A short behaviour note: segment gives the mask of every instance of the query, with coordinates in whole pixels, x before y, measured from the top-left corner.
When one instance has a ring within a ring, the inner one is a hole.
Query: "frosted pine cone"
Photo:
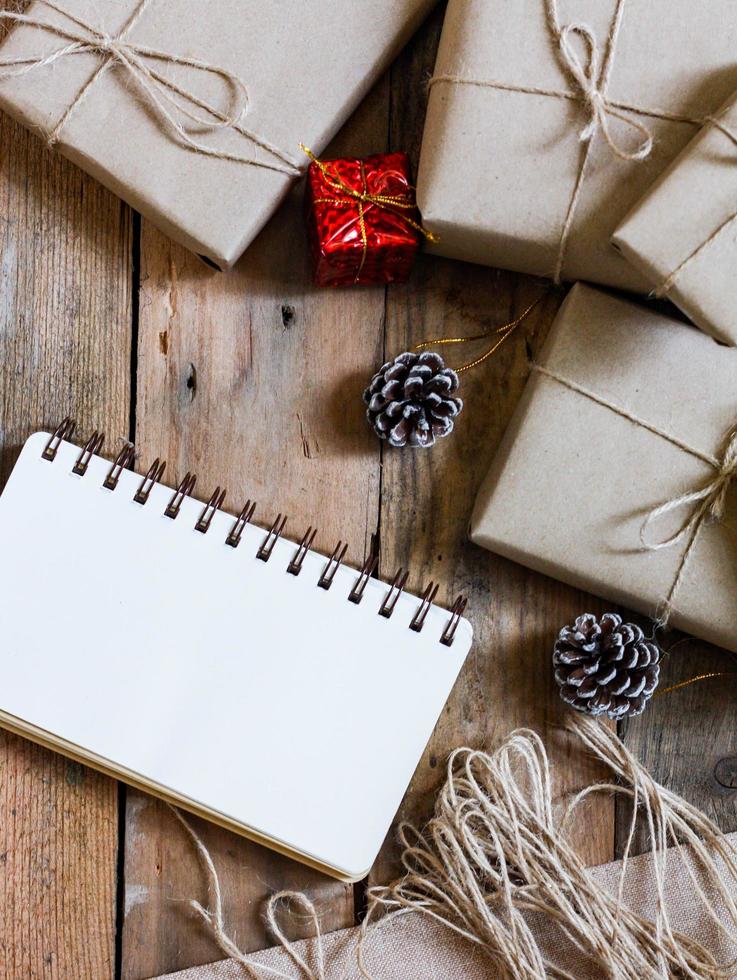
[[[421,353],[405,352],[385,364],[373,378],[363,397],[368,407],[367,417],[378,436],[396,447],[412,446],[425,448],[433,445],[436,439],[449,435],[454,426],[454,420],[463,408],[462,400],[453,396],[459,386],[458,374],[444,364],[442,357],[432,352]]]
[[[573,625],[564,627],[555,643],[553,661],[561,698],[576,709],[594,716],[603,715],[616,719],[641,714],[658,685],[660,652],[656,644],[645,640],[643,632],[637,625],[623,623],[619,614],[607,613],[598,620],[592,613],[579,616]]]

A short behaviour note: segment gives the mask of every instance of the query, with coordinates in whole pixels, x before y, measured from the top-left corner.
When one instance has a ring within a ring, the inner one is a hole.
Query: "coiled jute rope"
[[[531,730],[515,730],[493,754],[461,747],[448,760],[446,781],[437,799],[434,817],[422,832],[406,824],[401,827],[404,874],[390,886],[369,889],[369,908],[356,948],[356,966],[362,977],[372,980],[367,958],[381,958],[381,932],[395,918],[411,912],[426,916],[482,951],[499,980],[579,980],[581,975],[550,959],[550,944],[539,941],[539,922],[552,926],[586,966],[588,975],[630,980],[666,980],[675,976],[692,980],[728,980],[737,971],[737,959],[721,963],[705,945],[676,931],[672,926],[667,893],[668,874],[684,868],[700,915],[729,939],[737,942],[737,854],[710,819],[677,795],[655,781],[608,726],[576,714],[566,726],[581,750],[597,759],[610,775],[605,782],[593,784],[576,794],[558,818],[554,807],[550,764],[541,738]],[[178,815],[194,842],[209,878],[212,910],[191,902],[193,908],[207,924],[224,953],[240,963],[247,977],[278,977],[284,980],[336,980],[325,961],[315,905],[298,893],[280,892],[267,903],[267,923],[299,972],[292,975],[255,963],[226,935],[218,876],[208,852],[187,821]],[[623,797],[631,803],[632,815],[617,894],[599,884],[569,842],[571,824],[583,803],[595,793]],[[627,870],[638,816],[648,831],[657,910],[651,921],[626,906]],[[308,963],[284,934],[277,920],[278,907],[289,901],[312,920],[316,934],[313,959]]]

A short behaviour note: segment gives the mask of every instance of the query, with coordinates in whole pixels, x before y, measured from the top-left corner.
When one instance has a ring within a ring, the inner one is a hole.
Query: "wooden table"
[[[406,797],[401,816],[426,817],[449,749],[462,743],[492,746],[516,725],[534,726],[557,744],[559,794],[592,776],[552,729],[563,717],[549,662],[556,629],[582,611],[603,611],[603,603],[476,548],[465,539],[472,502],[525,382],[527,358],[540,347],[561,298],[551,294],[493,360],[464,376],[465,408],[454,435],[429,452],[389,451],[368,431],[360,393],[377,364],[424,338],[478,333],[516,315],[539,292],[540,284],[520,276],[424,256],[407,287],[321,291],[310,288],[301,213],[301,188],[297,189],[232,273],[214,274],[73,166],[45,150],[40,141],[2,116],[0,123],[0,278],[1,477],[4,482],[28,433],[72,413],[85,437],[97,426],[106,429],[108,452],[124,437],[136,442],[140,471],[157,455],[167,458],[169,480],[195,469],[202,495],[224,483],[233,501],[255,497],[262,524],[286,511],[294,537],[316,521],[319,549],[330,551],[340,537],[349,542],[349,558],[359,566],[372,544],[379,548],[381,575],[409,566],[411,588],[439,579],[445,604],[460,590],[469,595],[476,643]],[[10,735],[0,735],[0,975],[7,978],[141,978],[220,958],[219,950],[187,910],[186,899],[207,900],[202,869],[171,814],[154,800]],[[704,682],[657,700],[644,716],[623,727],[622,736],[660,779],[702,807],[726,829],[736,830],[734,764],[714,765],[737,753],[733,683]],[[246,950],[271,945],[259,918],[264,896],[280,888],[305,889],[318,901],[325,930],[353,923],[365,901],[365,885],[342,885],[213,826],[196,821],[222,875],[229,928]],[[406,147],[417,160],[424,114],[424,86],[433,64],[443,11],[437,12],[362,106],[329,152],[359,154]],[[580,841],[591,861],[608,860],[618,851],[623,817],[611,803],[593,810]],[[665,665],[665,683],[724,667],[728,655],[693,641],[680,646]],[[396,869],[396,846],[391,832],[370,880],[385,881]],[[84,594],[73,597],[83,618]],[[370,745],[372,717],[364,719]]]

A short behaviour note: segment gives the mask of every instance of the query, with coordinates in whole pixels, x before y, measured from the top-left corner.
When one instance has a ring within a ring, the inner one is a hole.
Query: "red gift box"
[[[313,161],[308,170],[305,202],[313,259],[313,274],[315,285],[334,286],[358,284],[379,285],[407,280],[419,246],[420,234],[426,234],[419,224],[414,189],[409,180],[409,161],[406,153],[394,152],[360,159],[348,158],[324,162],[309,154]]]

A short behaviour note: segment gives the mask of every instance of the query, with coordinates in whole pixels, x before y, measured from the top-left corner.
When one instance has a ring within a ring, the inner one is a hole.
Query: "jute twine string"
[[[0,22],[30,26],[60,38],[65,44],[56,50],[35,56],[0,59],[0,79],[23,76],[64,59],[81,54],[96,54],[101,62],[71,101],[58,121],[43,134],[50,148],[55,145],[72,116],[86,100],[93,86],[115,64],[125,71],[146,105],[150,108],[164,131],[179,144],[198,154],[271,170],[298,177],[302,170],[291,157],[264,137],[245,127],[242,120],[248,109],[248,92],[244,81],[235,73],[205,61],[156,49],[128,39],[128,35],[152,0],[140,0],[115,37],[53,0],[36,0],[62,18],[64,26],[52,19],[9,11],[0,11]],[[156,64],[184,66],[193,72],[219,78],[230,91],[230,105],[224,110],[207,102],[193,91],[178,84],[157,69]],[[211,146],[195,138],[194,134],[213,133],[219,130],[230,130],[267,153],[271,159],[263,160]]]
[[[668,847],[675,844],[706,915],[724,934],[733,938],[737,923],[737,908],[726,883],[737,880],[737,857],[713,823],[683,800],[655,782],[609,728],[596,721],[575,716],[566,725],[584,748],[593,753],[612,775],[612,781],[587,787],[572,800],[560,824],[554,820],[549,763],[541,740],[532,730],[515,731],[493,755],[462,748],[450,757],[446,784],[438,799],[433,819],[423,833],[403,827],[405,875],[396,884],[370,891],[373,913],[382,908],[390,915],[412,911],[424,914],[484,949],[502,980],[574,980],[578,977],[551,960],[538,943],[528,915],[533,912],[552,920],[596,975],[641,980],[679,976],[702,980],[727,980],[737,963],[719,964],[703,945],[676,932],[671,926],[665,892]],[[633,811],[617,897],[597,884],[565,838],[569,823],[584,801],[594,793],[624,796],[632,801]],[[657,896],[657,915],[653,923],[623,906],[626,869],[634,835],[636,813],[643,812],[649,830]],[[729,928],[721,922],[717,908],[727,911]],[[715,863],[717,856],[724,862],[726,880]],[[363,976],[370,977],[360,948]],[[693,848],[690,858],[683,852],[683,844]]]
[[[737,219],[737,210],[728,215],[703,242],[698,245],[680,261],[674,269],[650,294],[657,298],[664,298],[674,286],[684,270],[699,256],[718,240],[721,236]],[[715,128],[733,144],[737,148],[737,134],[730,127],[717,117],[710,116],[705,118],[705,123]]]
[[[299,976],[312,980],[326,980],[325,965],[321,931],[317,911],[311,900],[302,893],[291,891],[281,891],[268,898],[265,914],[267,924],[272,934],[300,971]],[[175,806],[168,807],[185,830],[193,845],[206,872],[213,903],[213,909],[206,908],[195,900],[189,900],[190,907],[211,931],[215,940],[223,953],[243,967],[246,976],[260,980],[266,975],[281,980],[295,980],[292,975],[262,964],[255,964],[237,945],[227,933],[224,921],[221,884],[212,858],[204,843],[189,822]],[[291,941],[286,937],[278,921],[279,909],[283,906],[289,908],[298,907],[313,925],[315,940],[315,963],[312,967],[299,954]]]
[[[571,91],[540,86],[516,84],[449,73],[434,76],[429,83],[430,87],[440,84],[463,85],[572,101],[580,104],[588,117],[579,133],[582,149],[576,176],[561,228],[552,279],[558,284],[563,277],[568,245],[596,135],[600,133],[610,151],[619,159],[629,162],[643,161],[651,155],[654,138],[647,126],[630,115],[694,125],[702,124],[704,119],[613,99],[608,96],[608,87],[627,0],[618,0],[605,42],[603,56],[594,32],[585,24],[561,25],[557,0],[545,0],[546,18],[559,62],[572,86]],[[625,126],[638,140],[631,148],[614,135],[612,121]],[[576,51],[576,39],[583,44],[586,56],[583,62]]]
[[[558,821],[555,816],[550,765],[540,736],[526,729],[513,732],[493,754],[461,747],[450,756],[445,784],[438,797],[433,817],[424,832],[402,825],[404,875],[390,886],[369,889],[369,908],[355,951],[361,976],[373,980],[366,958],[369,945],[381,956],[381,933],[395,918],[412,912],[424,915],[484,951],[500,980],[578,980],[579,976],[553,961],[538,941],[535,924],[546,918],[586,963],[591,974],[627,980],[726,980],[733,975],[737,960],[721,964],[703,944],[677,932],[671,925],[666,889],[669,860],[686,869],[703,914],[724,936],[734,941],[737,924],[737,907],[729,889],[737,883],[737,855],[714,823],[683,799],[655,782],[609,727],[595,720],[571,714],[566,726],[581,749],[597,758],[612,778],[585,788],[573,797]],[[629,799],[632,811],[617,895],[613,895],[596,881],[568,841],[569,826],[587,799],[597,793]],[[297,893],[279,893],[270,900],[266,920],[304,979],[327,980],[318,917],[311,902]],[[642,813],[648,830],[657,899],[654,922],[625,907],[623,900],[636,820]],[[223,952],[242,965],[247,976],[297,979],[249,959],[224,932],[219,878],[206,848],[187,822],[177,812],[207,871],[215,908],[210,912],[196,902],[190,903],[214,935]],[[315,964],[308,964],[293,948],[276,922],[275,905],[285,899],[299,904],[312,919],[316,935]]]
[[[659,625],[666,626],[671,614],[675,597],[693,552],[697,536],[706,521],[723,521],[727,494],[737,472],[737,426],[727,433],[722,454],[718,457],[702,452],[671,433],[651,423],[632,412],[555,371],[535,363],[530,366],[533,371],[549,378],[641,427],[650,431],[692,456],[701,460],[714,469],[714,475],[702,486],[676,496],[651,510],[643,520],[640,530],[640,542],[645,549],[653,551],[675,546],[685,541],[685,546],[678,563],[674,579],[657,617]],[[686,516],[673,534],[661,540],[651,538],[653,526],[660,518],[677,510],[685,510]]]

